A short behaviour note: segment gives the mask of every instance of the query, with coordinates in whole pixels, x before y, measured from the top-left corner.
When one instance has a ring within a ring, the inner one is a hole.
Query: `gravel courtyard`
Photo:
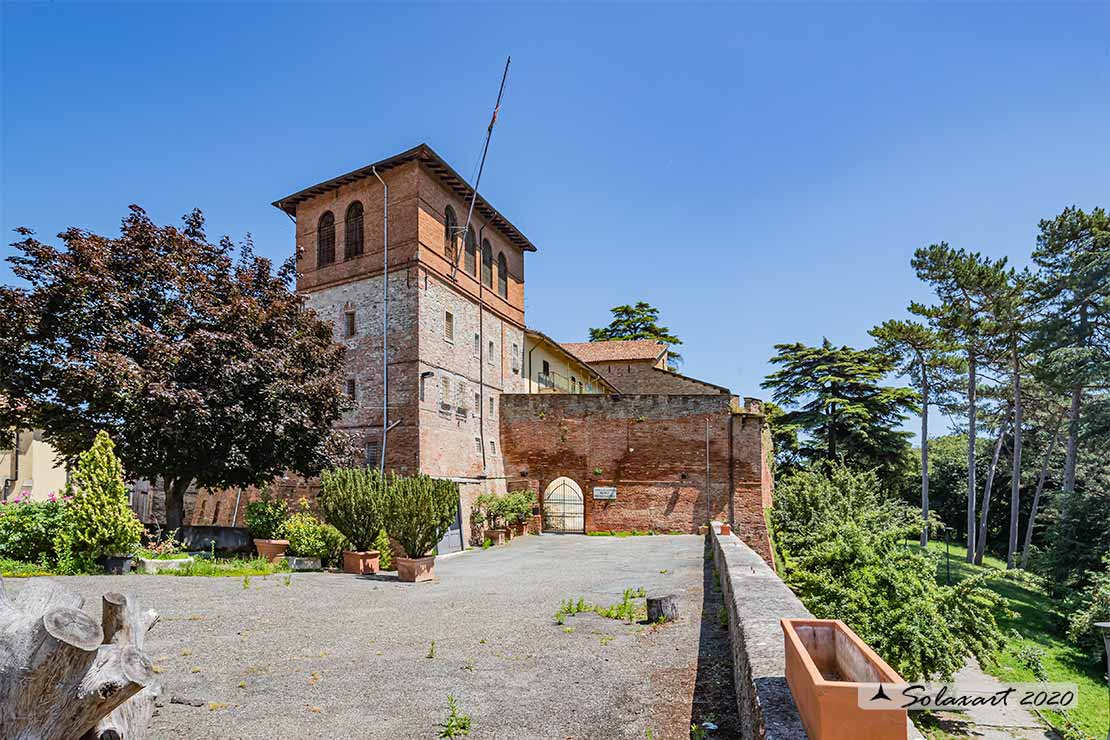
[[[114,589],[134,594],[163,616],[148,637],[147,650],[162,673],[163,703],[152,723],[152,738],[334,738],[431,739],[447,715],[447,696],[452,694],[474,723],[470,736],[476,740],[541,738],[545,740],[643,738],[649,728],[656,740],[688,738],[699,664],[704,576],[703,539],[695,536],[605,537],[542,535],[517,540],[505,547],[471,551],[438,560],[436,583],[400,584],[391,574],[369,577],[324,573],[250,578],[189,578],[162,576],[88,577],[58,579],[86,596],[86,608],[98,617],[100,594]],[[607,605],[620,600],[623,589],[643,587],[650,593],[676,593],[683,615],[678,622],[658,628],[581,614],[556,625],[553,616],[563,599],[572,598]],[[18,591],[19,581],[9,578],[7,588]]]

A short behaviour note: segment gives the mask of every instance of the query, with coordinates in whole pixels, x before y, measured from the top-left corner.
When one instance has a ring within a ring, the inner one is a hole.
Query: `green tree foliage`
[[[1091,385],[1110,381],[1110,215],[1100,207],[1088,213],[1073,206],[1051,220],[1042,220],[1033,259],[1039,268],[1035,288],[1036,298],[1046,309],[1038,327],[1038,338],[1052,377],[1070,393],[1067,448],[1063,486],[1065,491],[1074,490],[1079,441],[1081,409],[1085,389]]]
[[[1080,647],[1084,654],[1091,657],[1093,663],[1100,664],[1102,660],[1103,640],[1099,630],[1093,625],[1103,622],[1110,622],[1110,552],[1103,558],[1101,570],[1094,572],[1088,585],[1074,598],[1069,600],[1068,605],[1069,618],[1068,625],[1068,637]]]
[[[951,587],[937,585],[935,559],[906,548],[905,538],[916,535],[920,526],[916,509],[884,497],[874,472],[858,472],[838,463],[825,470],[809,469],[778,482],[771,520],[787,582],[816,617],[842,619],[907,680],[935,677],[950,678],[971,655],[988,662],[1004,642],[993,613],[1001,608],[1001,597],[983,586],[984,577],[971,578]]]
[[[649,339],[658,341],[668,345],[669,360],[676,364],[681,363],[682,356],[669,348],[682,344],[681,340],[672,334],[668,327],[659,325],[659,310],[641,300],[633,306],[623,305],[612,308],[611,312],[613,317],[609,325],[604,328],[589,328],[589,338],[590,342],[621,340],[638,340]]]
[[[140,544],[143,526],[130,508],[121,463],[114,453],[114,445],[107,432],[101,431],[96,434],[92,448],[81,453],[66,489],[66,495],[70,497],[64,508],[63,521],[55,544],[61,570],[66,573],[90,572],[96,559],[111,555],[132,555]]]
[[[289,515],[287,504],[284,500],[273,498],[268,490],[263,490],[259,499],[248,503],[244,514],[245,522],[252,538],[257,539],[276,539],[282,525]]]
[[[340,385],[342,349],[332,341],[332,328],[305,308],[303,299],[291,290],[296,268],[292,257],[274,273],[270,261],[253,255],[249,240],[238,249],[226,238],[214,245],[205,238],[200,211],[189,213],[182,228],[155,225],[141,208],[132,206],[117,238],[71,228],[61,234],[62,249],[40,242],[25,228],[9,263],[27,287],[0,287],[0,397],[14,400],[0,407],[0,428],[42,428],[48,441],[70,461],[89,445],[98,429],[109,431],[129,477],[164,481],[168,530],[181,526],[183,494],[193,480],[203,488],[258,485],[287,470],[308,474],[319,473],[345,401]]]
[[[876,350],[857,350],[847,346],[835,346],[825,338],[821,346],[812,347],[799,343],[774,345],[778,353],[769,361],[782,367],[767,377],[761,387],[772,390],[775,403],[800,407],[784,415],[779,423],[805,432],[806,437],[799,447],[799,455],[806,460],[844,461],[856,467],[878,469],[885,482],[897,482],[903,468],[909,435],[897,429],[906,419],[906,413],[917,411],[915,392],[911,388],[882,386],[879,382],[895,368],[894,360]]]
[[[459,500],[457,484],[450,481],[437,479],[422,474],[410,477],[395,476],[390,479],[386,496],[386,529],[401,546],[409,558],[420,558],[431,552],[456,519]]]
[[[321,488],[318,501],[325,519],[343,533],[355,551],[366,551],[371,549],[383,526],[384,516],[385,479],[377,468],[354,467],[324,471],[321,477]]]
[[[962,367],[954,354],[955,345],[940,332],[917,322],[889,320],[869,331],[877,343],[877,349],[895,361],[895,371],[909,378],[920,399],[921,441],[921,459],[920,466],[921,496],[920,501],[923,523],[920,542],[924,547],[928,541],[928,523],[930,503],[929,490],[928,432],[929,408],[934,404],[945,403],[952,393],[956,375]]]

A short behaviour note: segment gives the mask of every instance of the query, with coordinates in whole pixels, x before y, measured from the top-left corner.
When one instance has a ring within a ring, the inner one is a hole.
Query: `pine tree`
[[[682,361],[681,355],[669,349],[683,342],[671,333],[668,327],[659,325],[659,310],[641,300],[633,306],[627,305],[618,306],[611,309],[613,317],[609,325],[604,328],[589,328],[589,342],[621,340],[641,340],[646,339],[655,340],[668,345],[669,359],[676,364]]]

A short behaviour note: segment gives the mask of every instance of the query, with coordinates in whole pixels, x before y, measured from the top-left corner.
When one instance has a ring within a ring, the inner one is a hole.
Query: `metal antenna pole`
[[[466,221],[461,231],[463,235],[465,250],[465,237],[469,230],[478,192],[479,186],[491,139],[494,126],[496,122],[511,61],[511,56],[508,56],[504,70],[494,110],[488,127],[478,172],[476,177],[468,210]],[[455,280],[457,274],[459,258],[458,250],[456,250],[450,279]]]

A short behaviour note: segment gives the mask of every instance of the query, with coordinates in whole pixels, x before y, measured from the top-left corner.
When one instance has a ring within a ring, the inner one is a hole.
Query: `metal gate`
[[[559,477],[547,486],[543,498],[543,527],[545,532],[570,533],[584,533],[584,501],[582,491],[574,481],[565,477]]]

